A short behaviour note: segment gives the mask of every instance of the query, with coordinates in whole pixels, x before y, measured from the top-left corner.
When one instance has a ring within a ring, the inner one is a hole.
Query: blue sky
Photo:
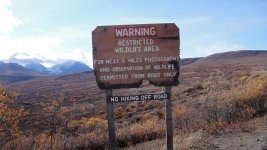
[[[0,59],[7,61],[17,59],[35,59],[47,66],[60,62],[66,59],[75,59],[83,62],[91,66],[92,62],[91,49],[92,51],[91,33],[97,26],[102,25],[133,24],[158,23],[175,23],[180,29],[180,40],[181,58],[206,56],[215,53],[227,51],[250,49],[254,49],[267,50],[267,0],[171,0],[167,1],[159,0],[113,0],[26,0],[0,0]]]

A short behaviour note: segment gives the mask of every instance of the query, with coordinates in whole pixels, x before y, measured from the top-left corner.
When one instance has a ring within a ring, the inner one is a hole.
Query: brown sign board
[[[100,89],[107,89],[126,88],[139,87],[142,83],[143,80],[149,80],[150,83],[157,86],[171,86],[178,85],[180,51],[179,50],[180,39],[179,36],[179,28],[173,23],[166,23],[162,24],[151,24],[129,25],[103,26],[99,26],[92,32],[93,52],[93,65],[97,83]]]

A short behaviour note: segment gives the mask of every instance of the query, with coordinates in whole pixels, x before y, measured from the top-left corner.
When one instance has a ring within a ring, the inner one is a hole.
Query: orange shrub
[[[255,116],[263,113],[266,111],[264,107],[267,97],[267,77],[260,77],[253,79],[249,80],[244,84],[240,84],[236,86],[231,87],[231,88],[218,91],[216,90],[209,90],[207,95],[207,99],[211,102],[205,106],[203,110],[203,116],[206,121],[210,124],[222,122],[221,123],[229,122],[228,123],[241,120],[245,120],[250,119]],[[215,86],[221,86],[219,84]]]
[[[142,142],[148,141],[161,137],[163,137],[165,133],[165,129],[164,124],[162,121],[155,118],[152,118],[140,123],[135,123],[133,124],[117,130],[117,143],[119,147],[123,147]]]
[[[27,113],[23,108],[15,108],[11,106],[14,100],[17,98],[18,94],[11,92],[8,91],[4,88],[0,86],[0,145],[10,140],[15,137],[21,133],[19,127],[19,119],[24,116],[28,114]]]
[[[193,116],[193,114],[190,109],[184,108],[177,108],[173,109],[173,114],[174,126],[175,128],[184,132],[187,130],[188,132],[192,126],[193,122],[192,118]]]
[[[102,134],[106,132],[107,130],[107,120],[102,119],[102,118],[97,117],[93,117],[91,118],[83,118],[79,120],[75,120],[71,121],[68,127],[71,129],[75,129],[77,133],[95,133]]]

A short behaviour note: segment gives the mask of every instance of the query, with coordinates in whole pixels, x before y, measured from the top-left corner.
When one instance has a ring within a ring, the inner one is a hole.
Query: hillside
[[[191,63],[197,66],[201,64],[205,65],[224,64],[239,64],[241,65],[255,67],[265,69],[267,64],[266,58],[267,56],[267,51],[265,50],[242,50],[238,51],[233,51],[221,53],[214,54],[206,57],[204,57],[193,62]]]
[[[242,90],[236,91],[233,89],[255,89],[247,87],[254,85],[256,92],[258,84],[264,81],[267,76],[267,51],[236,51],[211,55],[207,57],[191,59],[182,59],[180,71],[180,85],[172,88],[173,96],[174,126],[176,135],[185,134],[192,134],[200,132],[210,141],[213,136],[215,141],[216,137],[229,136],[233,133],[242,135],[246,127],[252,130],[247,135],[253,135],[258,126],[246,123],[255,117],[258,117],[259,122],[264,123],[266,119],[266,115],[256,109],[254,113],[240,109],[230,107],[228,99],[236,97],[235,93],[243,95],[247,92],[248,96],[253,94]],[[44,109],[44,104],[60,98],[63,94],[63,99],[62,110],[67,114],[73,114],[71,120],[76,120],[70,124],[76,131],[70,134],[76,134],[75,138],[70,136],[68,140],[77,141],[72,143],[78,147],[80,142],[85,140],[89,143],[84,143],[81,145],[93,146],[106,147],[106,115],[105,90],[98,90],[93,72],[82,73],[57,77],[44,77],[31,80],[8,84],[7,88],[21,94],[16,101],[16,106],[23,106],[31,113],[22,121],[24,132],[29,134],[33,132],[37,134],[41,133],[46,134],[50,128],[49,119],[49,115]],[[115,107],[114,112],[116,120],[117,137],[119,147],[124,147],[134,145],[138,143],[164,137],[164,101],[144,101],[142,102],[137,102],[114,104]],[[164,91],[164,87],[157,87],[150,85],[145,80],[140,88],[113,90],[113,95],[128,95],[150,93],[160,93]],[[239,118],[232,117],[233,120],[226,120],[224,115],[216,117],[221,117],[222,122],[217,121],[213,114],[219,114],[229,109],[233,112],[238,110],[246,115]],[[260,140],[264,140],[267,134],[265,128],[262,134]],[[243,128],[238,128],[245,124],[248,125]],[[251,109],[249,104],[245,106],[247,107]],[[261,96],[260,99],[265,98],[260,95],[255,96]],[[265,106],[265,110],[267,105],[265,99]],[[211,114],[205,111],[210,110]],[[252,100],[250,98],[244,100]],[[180,137],[176,140],[181,140]],[[206,122],[213,122],[209,124]],[[95,122],[95,124],[90,123]]]
[[[15,63],[6,63],[2,62],[1,64],[0,62],[0,82],[3,83],[10,83],[17,82],[21,81],[28,80],[35,78],[42,77],[43,75],[39,73],[29,69],[25,68],[22,66]]]
[[[202,58],[183,58],[182,60],[181,58],[180,64],[181,66],[186,65],[187,65],[191,64],[200,59]]]

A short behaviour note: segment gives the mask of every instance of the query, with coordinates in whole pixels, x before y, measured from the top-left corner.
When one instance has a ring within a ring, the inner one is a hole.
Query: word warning
[[[100,89],[107,89],[126,88],[139,87],[142,83],[143,80],[149,80],[150,83],[157,86],[171,86],[178,85],[179,81],[178,79],[179,75],[179,45],[180,41],[179,36],[179,28],[173,23],[168,23],[164,24],[153,24],[131,25],[103,26],[99,26],[92,32],[93,46],[93,65],[97,83]]]

